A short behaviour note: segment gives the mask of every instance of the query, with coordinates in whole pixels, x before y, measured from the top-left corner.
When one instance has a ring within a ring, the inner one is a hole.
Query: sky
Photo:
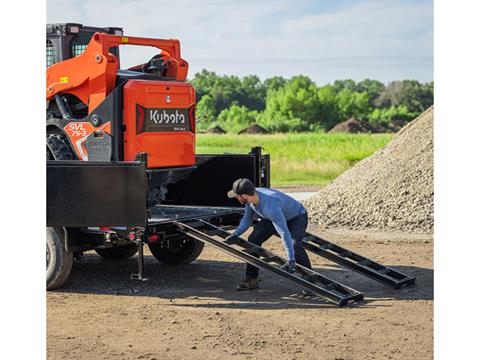
[[[290,77],[296,75],[307,75],[319,85],[330,83],[338,79],[351,79],[358,81],[368,78],[380,80],[385,83],[396,80],[411,79],[426,82],[433,81],[433,2],[429,0],[346,0],[288,1],[284,0],[246,1],[225,1],[95,0],[47,0],[47,23],[74,22],[92,26],[122,26],[126,35],[169,39],[174,38],[181,40],[182,56],[189,64],[189,78],[203,68],[221,75],[233,75],[242,76],[256,74],[262,79],[274,76]],[[152,48],[125,46],[120,49],[122,68],[143,63],[156,53]]]

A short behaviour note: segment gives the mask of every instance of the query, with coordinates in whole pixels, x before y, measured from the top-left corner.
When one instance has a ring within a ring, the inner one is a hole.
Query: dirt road
[[[62,290],[47,293],[47,350],[49,359],[299,359],[433,359],[433,247],[431,235],[394,234],[371,234],[355,232],[323,232],[313,231],[349,248],[408,274],[417,276],[417,286],[398,290],[391,289],[312,255],[312,264],[323,273],[363,292],[367,296],[364,303],[347,308],[338,308],[319,300],[302,297],[295,286],[264,273],[260,290],[249,292],[237,292],[233,289],[243,276],[244,265],[233,258],[207,247],[197,262],[181,267],[173,267],[160,264],[151,256],[146,257],[146,270],[151,280],[143,284],[129,279],[130,272],[135,271],[136,257],[123,262],[107,262],[92,253],[87,253],[81,263],[76,263],[69,283]],[[278,239],[271,239],[268,247],[283,255],[283,250]]]

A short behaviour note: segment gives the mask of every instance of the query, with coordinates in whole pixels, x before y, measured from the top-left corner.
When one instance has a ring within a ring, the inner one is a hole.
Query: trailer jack
[[[129,236],[132,240],[135,239],[135,242],[138,248],[138,273],[135,274],[131,274],[131,279],[136,280],[142,281],[144,282],[148,280],[149,279],[144,277],[144,250],[143,252],[144,243],[143,239],[144,235],[143,230],[139,229],[135,230],[137,231],[132,231],[129,235]]]

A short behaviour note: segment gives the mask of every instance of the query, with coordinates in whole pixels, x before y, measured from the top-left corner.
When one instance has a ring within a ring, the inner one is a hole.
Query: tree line
[[[203,70],[194,76],[191,82],[195,86],[197,104],[196,111],[199,131],[206,130],[215,126],[219,126],[226,131],[235,133],[247,127],[252,123],[256,123],[273,132],[328,131],[337,124],[351,118],[370,123],[375,130],[388,131],[413,119],[433,104],[434,82],[423,83],[413,80],[405,80],[395,81],[385,84],[377,80],[366,79],[357,83],[351,79],[341,80],[319,87],[309,77],[302,75],[286,78],[277,76],[261,81],[257,75],[251,75],[241,78],[236,76],[218,75],[214,72]]]

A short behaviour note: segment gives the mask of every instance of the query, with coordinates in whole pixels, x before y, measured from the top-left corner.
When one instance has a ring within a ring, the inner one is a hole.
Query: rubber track
[[[53,156],[53,160],[77,160],[77,158],[70,146],[64,135],[56,134],[47,134],[46,143],[47,141],[47,160],[50,154]]]

